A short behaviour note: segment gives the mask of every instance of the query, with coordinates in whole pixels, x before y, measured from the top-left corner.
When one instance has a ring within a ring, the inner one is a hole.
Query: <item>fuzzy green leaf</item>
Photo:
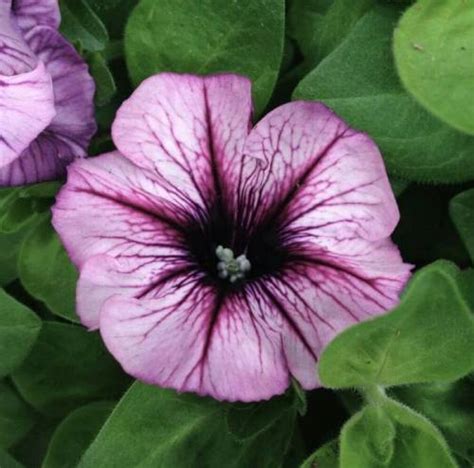
[[[431,115],[405,91],[398,78],[393,61],[391,43],[393,29],[399,15],[398,8],[386,6],[376,8],[362,17],[343,42],[298,84],[293,99],[321,100],[343,117],[350,125],[368,133],[379,145],[388,168],[392,174],[409,180],[431,182],[451,182],[468,180],[474,178],[474,165],[471,160],[474,149],[474,137],[458,132]]]
[[[392,400],[387,399],[380,405],[368,405],[350,419],[343,428],[340,438],[340,468],[403,468],[407,467],[426,468],[456,468],[456,465],[442,436],[436,428],[426,419],[408,408],[401,405]]]
[[[472,189],[455,196],[450,203],[450,211],[451,217],[456,226],[460,235],[463,240],[473,262],[474,262],[474,189]]]
[[[284,0],[242,0],[230,2],[226,0],[205,0],[197,2],[192,0],[141,0],[130,17],[125,33],[125,49],[128,68],[133,82],[137,85],[146,78],[161,71],[185,72],[197,74],[205,74],[221,72],[233,72],[248,76],[253,80],[253,89],[256,111],[261,113],[270,97],[276,81],[282,59],[284,39]]]
[[[7,449],[21,439],[32,427],[35,421],[33,412],[9,384],[5,381],[0,381],[0,448]],[[2,467],[4,466],[0,463]]]
[[[19,366],[30,353],[34,344],[38,337],[41,326],[41,321],[32,311],[0,289],[0,378],[9,374]]]
[[[394,51],[397,68],[402,81],[409,92],[427,109],[441,119],[459,130],[474,135],[474,2],[454,0],[419,0],[405,12],[394,34]]]
[[[57,235],[51,225],[49,213],[38,223],[25,239],[20,252],[19,261],[19,270],[20,278],[26,290],[34,297],[44,302],[53,313],[66,319],[75,322],[79,321],[75,311],[75,293],[78,274],[76,269],[68,257]]]
[[[328,346],[320,359],[319,372],[322,382],[327,386],[337,388],[360,387],[371,384],[387,386],[438,381],[448,381],[464,376],[474,368],[474,318],[457,282],[459,271],[451,263],[439,261],[418,272],[410,283],[400,305],[393,311],[388,314],[359,324],[338,335]]]
[[[271,426],[248,439],[239,440],[229,433],[226,417],[229,404],[189,394],[178,394],[173,391],[145,385],[137,382],[130,389],[117,406],[97,437],[83,457],[78,467],[85,468],[103,466],[125,466],[186,468],[195,466],[237,468],[249,466],[274,467],[280,465],[294,429],[295,409],[292,404],[287,408],[276,408],[278,414]]]
[[[121,371],[120,367],[108,353],[97,333],[92,333],[78,326],[54,322],[43,322],[43,327],[39,337],[31,353],[20,368],[12,375],[14,382],[23,398],[34,407],[43,413],[51,417],[59,417],[63,416],[75,408],[91,401],[102,399],[114,399],[120,396],[129,382],[129,378]]]
[[[70,466],[77,466],[83,454],[94,439],[102,426],[112,411],[115,404],[111,402],[93,402],[75,410],[66,417],[57,428],[51,440],[42,468],[64,468]]]

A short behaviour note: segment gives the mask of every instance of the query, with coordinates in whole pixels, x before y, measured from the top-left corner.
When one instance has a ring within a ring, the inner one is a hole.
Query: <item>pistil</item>
[[[221,245],[219,245],[216,250],[216,254],[219,260],[217,267],[219,279],[227,279],[232,283],[244,278],[246,273],[248,273],[251,269],[251,264],[247,257],[243,254],[235,258],[234,253],[231,249],[225,248]]]

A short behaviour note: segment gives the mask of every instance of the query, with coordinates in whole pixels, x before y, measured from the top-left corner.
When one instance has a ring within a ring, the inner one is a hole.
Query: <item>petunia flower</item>
[[[145,382],[226,400],[256,401],[284,392],[293,377],[307,390],[319,386],[315,364],[324,346],[344,328],[394,307],[410,273],[389,237],[398,221],[399,214],[378,149],[369,137],[352,129],[322,103],[295,101],[273,110],[252,129],[250,123],[252,107],[250,81],[232,74],[204,77],[163,73],[145,80],[119,110],[111,132],[118,151],[74,162],[69,168],[68,179],[54,206],[53,222],[80,274],[77,290],[77,310],[83,324],[93,330],[99,328],[107,347],[128,373]]]
[[[87,147],[96,129],[94,118],[93,98],[95,86],[85,63],[72,46],[57,31],[60,21],[60,13],[56,0],[0,0],[0,186],[12,186],[55,179],[65,174],[65,168],[73,159],[85,156]]]

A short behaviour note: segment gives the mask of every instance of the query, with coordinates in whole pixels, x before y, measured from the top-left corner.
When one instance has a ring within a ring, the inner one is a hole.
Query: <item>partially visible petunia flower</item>
[[[78,314],[86,327],[100,330],[107,347],[128,373],[148,383],[227,400],[255,401],[284,392],[293,376],[306,390],[318,386],[316,363],[323,347],[344,328],[394,307],[411,271],[403,261],[389,237],[398,221],[399,214],[378,149],[369,137],[352,129],[320,102],[292,102],[275,109],[251,130],[251,84],[246,78],[228,74],[205,77],[164,73],[147,79],[120,108],[113,126],[113,139],[119,151],[73,163],[54,209],[53,222],[80,274],[77,293]]]
[[[64,175],[66,166],[76,158],[85,156],[87,147],[96,129],[93,102],[95,86],[85,63],[72,46],[57,32],[60,16],[57,0],[0,0],[0,186],[12,186],[51,180]]]

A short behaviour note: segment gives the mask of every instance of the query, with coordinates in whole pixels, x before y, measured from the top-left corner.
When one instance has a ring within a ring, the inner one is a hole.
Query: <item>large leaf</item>
[[[21,439],[32,427],[35,421],[33,412],[6,381],[0,381],[0,448],[7,449]],[[0,463],[2,467],[4,466]]]
[[[78,326],[53,322],[43,322],[43,327],[39,337],[30,355],[12,377],[20,393],[27,402],[48,416],[60,417],[66,414],[76,407],[95,400],[104,399],[115,399],[121,395],[129,380],[103,346],[100,336],[96,333],[92,333]]]
[[[469,252],[472,261],[474,262],[474,188],[458,195],[451,200],[450,207],[450,211],[451,217],[457,228]]]
[[[408,408],[401,405],[392,400],[387,399],[379,405],[371,405],[367,406],[348,421],[341,432],[340,443],[340,468],[403,468],[407,467],[420,468],[456,468],[456,465],[442,436],[439,432],[429,421]]]
[[[26,290],[34,297],[44,302],[52,312],[71,321],[78,322],[79,320],[75,312],[75,293],[78,274],[75,268],[69,259],[57,235],[51,225],[49,213],[39,222],[26,238],[22,246],[19,258],[19,270],[20,278]]]
[[[474,178],[474,164],[471,164],[474,151],[474,138],[454,130],[430,114],[405,92],[396,73],[391,50],[391,40],[394,24],[398,18],[398,9],[386,6],[377,8],[368,13],[360,20],[341,44],[300,82],[294,93],[294,99],[322,100],[356,128],[366,131],[379,144],[389,170],[394,174],[410,180],[448,182],[468,180]]]
[[[127,25],[125,37],[125,48],[128,67],[131,77],[135,84],[160,71],[187,72],[197,74],[204,74],[220,72],[233,72],[248,76],[252,79],[256,111],[261,112],[270,98],[279,70],[283,52],[284,24],[284,0],[278,0],[204,0],[197,2],[193,0],[141,0],[133,12]]]
[[[437,381],[449,381],[465,375],[474,368],[474,317],[457,284],[458,270],[447,262],[439,261],[418,272],[412,280],[400,305],[391,313],[359,324],[347,330],[335,338],[325,350],[320,360],[319,373],[322,381],[326,386],[338,388],[361,387],[371,384],[377,384],[386,386]]]
[[[397,397],[412,408],[426,416],[441,430],[453,451],[473,467],[474,464],[474,380],[466,378],[456,382],[417,385],[397,388],[394,392]]]
[[[22,304],[18,302],[0,288],[0,378],[10,373],[23,363],[24,360],[29,354],[38,336],[41,326],[41,321],[32,311]]]
[[[83,468],[105,466],[126,466],[186,468],[195,466],[237,468],[250,466],[267,467],[276,467],[280,465],[293,432],[295,413],[294,405],[290,402],[286,408],[275,408],[277,415],[269,427],[244,440],[237,438],[229,432],[227,421],[227,411],[231,405],[189,394],[177,394],[176,392],[146,385],[137,382],[130,389],[118,405],[84,456],[78,467]]]
[[[110,414],[114,407],[114,403],[110,402],[94,402],[77,409],[67,416],[57,428],[51,440],[42,468],[64,468],[70,466],[77,466],[80,459],[87,448],[94,439],[102,426]]]
[[[424,107],[444,121],[461,131],[474,135],[474,2],[454,0],[419,0],[405,12],[395,32],[394,39],[394,51],[397,68],[402,81],[405,86]]]

